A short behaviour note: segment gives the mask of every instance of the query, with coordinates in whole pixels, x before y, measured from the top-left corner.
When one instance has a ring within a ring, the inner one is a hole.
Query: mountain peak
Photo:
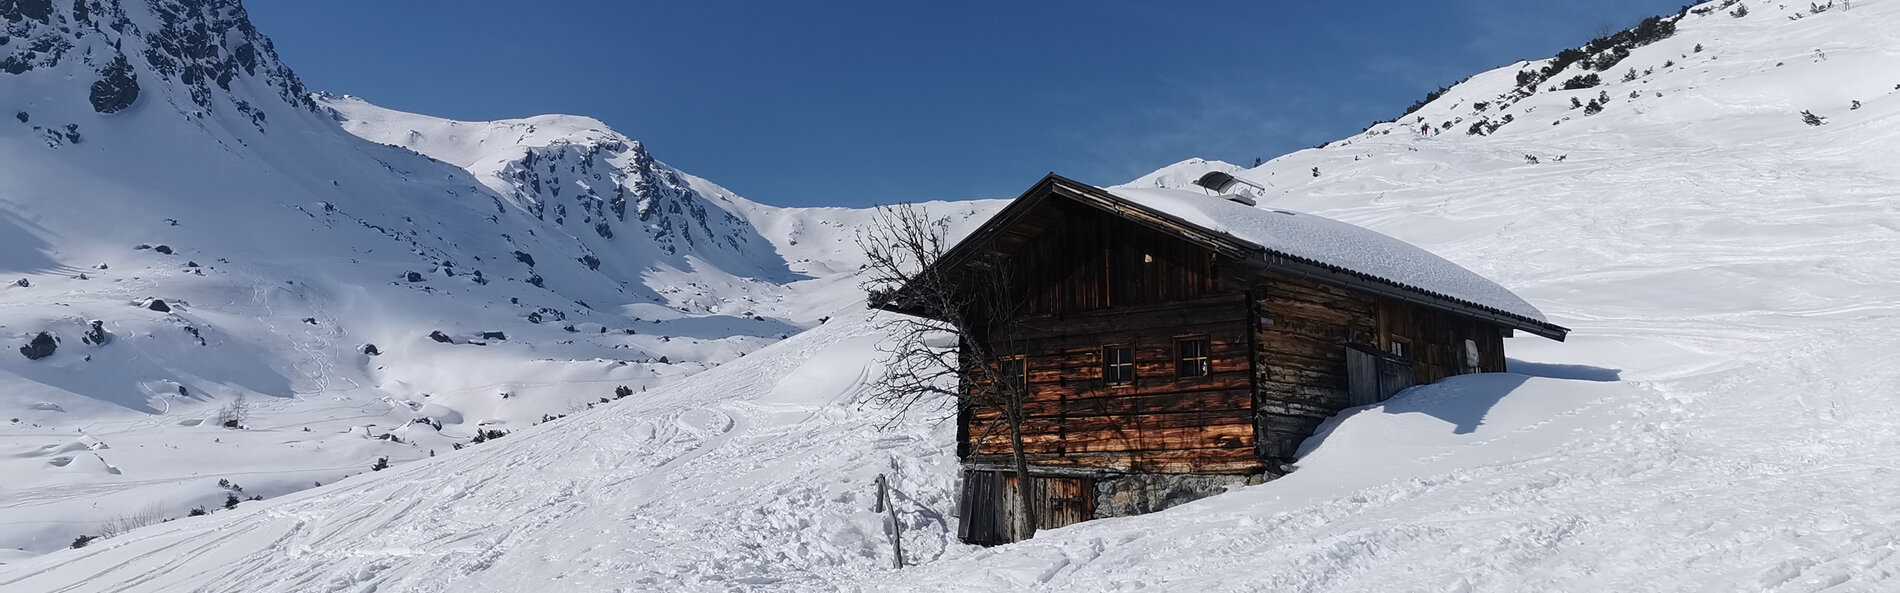
[[[38,100],[35,109],[58,111],[65,105],[84,105],[97,114],[112,114],[134,109],[143,104],[168,104],[190,117],[203,118],[228,112],[242,118],[261,131],[267,127],[269,116],[279,105],[314,112],[315,105],[294,73],[280,61],[270,40],[256,29],[238,0],[156,0],[148,2],[97,0],[57,3],[47,0],[10,0],[0,3],[0,20],[5,22],[0,38],[0,72],[15,77],[8,83],[30,90],[25,96]]]

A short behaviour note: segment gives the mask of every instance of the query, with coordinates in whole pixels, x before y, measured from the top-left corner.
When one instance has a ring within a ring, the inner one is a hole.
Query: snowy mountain
[[[355,98],[320,96],[322,104],[336,111],[347,130],[366,139],[407,148],[470,171],[483,184],[506,198],[498,210],[513,207],[578,239],[590,250],[614,252],[618,257],[643,264],[664,263],[676,269],[694,269],[693,258],[708,266],[768,281],[789,282],[794,276],[766,239],[732,210],[759,208],[720,187],[657,162],[639,142],[618,134],[592,118],[558,115],[490,122],[461,122],[387,110]],[[614,242],[617,237],[630,234],[641,240]],[[603,260],[602,266],[615,266],[615,262]]]
[[[658,161],[639,144],[585,118],[550,116],[503,122],[453,122],[379,109],[357,100],[308,93],[234,1],[0,2],[0,107],[9,115],[0,132],[0,339],[0,471],[17,478],[0,487],[0,548],[40,553],[69,546],[75,537],[301,490],[369,470],[381,460],[402,465],[722,365],[812,325],[856,297],[853,224],[867,213],[835,210],[822,219],[752,203]],[[985,207],[957,206],[965,220]]]
[[[1891,0],[1797,6],[1718,1],[1560,57],[1481,72],[1395,121],[1248,169],[1188,160],[1130,184],[1174,188],[1216,166],[1266,187],[1260,206],[1318,213],[1407,240],[1502,283],[1572,330],[1568,342],[1511,339],[1512,373],[1459,377],[1338,416],[1308,442],[1292,475],[1151,515],[1086,522],[985,550],[955,544],[951,428],[928,412],[898,417],[862,403],[882,335],[875,317],[848,302],[824,324],[711,369],[496,441],[339,482],[0,566],[0,589],[119,591],[727,590],[1886,591],[1900,583],[1900,491],[1890,487],[1900,460],[1900,267],[1900,186],[1899,5]],[[501,297],[555,299],[501,278],[526,274],[495,225],[536,251],[586,244],[576,196],[643,177],[631,144],[582,119],[537,124],[563,130],[538,140],[518,122],[456,125],[327,100],[354,133],[410,149],[362,144],[313,110],[280,100],[268,120],[321,141],[275,142],[222,110],[201,120],[89,112],[79,84],[46,78],[66,121],[113,140],[52,147],[22,127],[1,138],[8,253],[26,253],[33,286],[1,290],[0,322],[21,342],[40,326],[79,336],[87,318],[106,318],[116,340],[96,349],[67,338],[52,358],[0,362],[18,386],[0,401],[47,423],[62,413],[29,409],[57,385],[120,385],[148,374],[84,369],[136,365],[209,391],[269,380],[324,387],[266,400],[380,412],[415,383],[470,385],[466,393],[430,387],[481,418],[482,381],[506,381],[521,394],[490,406],[619,384],[668,367],[534,359],[612,348],[518,319],[524,309]],[[80,493],[7,486],[7,535],[44,495],[137,509],[121,491],[141,445],[232,455],[209,440],[261,433],[252,446],[299,437],[295,430],[125,432],[87,440],[68,425],[6,441],[9,476],[95,471]],[[838,209],[778,210],[737,201],[679,174],[698,199],[747,222],[805,280],[743,293],[793,322],[813,318],[793,302],[847,298],[848,229],[863,213]],[[474,221],[416,228],[412,245],[334,219],[314,202],[389,218],[427,207]],[[431,271],[428,293],[396,278],[420,250],[449,248],[494,281],[463,286]],[[425,329],[467,319],[525,329],[485,348],[418,340]],[[871,504],[878,474],[893,483],[910,569],[889,569],[888,528]],[[201,277],[129,242],[163,240],[195,260],[232,259]],[[644,297],[635,278],[589,283],[576,271],[547,286]],[[163,316],[125,304],[159,288],[190,300],[183,315]],[[328,432],[306,445],[381,453],[398,445]],[[372,338],[392,351],[349,367],[335,351]],[[177,316],[219,346],[141,346],[178,338]],[[106,261],[115,276],[74,281],[72,261]],[[292,322],[303,310],[350,322],[350,333]],[[777,270],[721,251],[733,278]],[[207,415],[228,396],[215,391],[206,402],[161,398]],[[174,132],[179,157],[132,133]],[[564,166],[520,165],[551,146]],[[654,235],[615,217],[615,237]],[[535,171],[543,189],[519,185],[509,171]],[[222,366],[184,353],[220,346]],[[217,210],[182,219],[199,199]],[[312,363],[262,373],[274,361]]]

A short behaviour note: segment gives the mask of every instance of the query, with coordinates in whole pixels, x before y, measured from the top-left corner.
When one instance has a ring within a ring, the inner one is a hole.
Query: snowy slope
[[[477,124],[409,117],[352,101],[352,113],[381,112],[399,125],[437,132],[465,125],[485,130],[466,154],[441,153],[458,137],[446,131],[417,146],[455,163],[363,140],[343,128],[342,112],[315,102],[233,0],[155,0],[150,2],[0,3],[0,279],[0,475],[0,549],[44,553],[127,523],[183,517],[194,507],[217,511],[230,499],[271,498],[366,471],[381,458],[396,464],[448,452],[486,431],[513,431],[614,398],[619,387],[638,392],[723,364],[812,325],[857,294],[849,245],[854,211],[810,225],[661,164],[634,142],[585,118],[555,116]],[[23,357],[43,331],[57,347],[49,358]],[[983,205],[959,205],[961,220],[979,216]],[[753,221],[771,225],[778,237],[762,238]],[[507,147],[479,142],[506,136]]]
[[[493,590],[679,590],[826,582],[884,567],[881,514],[871,512],[868,485],[879,472],[892,475],[912,530],[911,551],[928,558],[946,548],[944,507],[955,453],[940,447],[953,427],[924,418],[905,419],[889,432],[875,429],[885,415],[858,409],[868,370],[864,357],[880,338],[859,306],[832,321],[724,367],[565,421],[536,427],[497,443],[265,503],[260,508],[178,521],[75,551],[94,560],[22,566],[0,577],[0,588],[10,591],[46,588],[96,559],[157,554],[184,564],[161,568],[138,560],[116,574],[81,577],[90,591],[119,588],[278,591],[401,589],[453,590],[475,584]]]
[[[1752,4],[1746,17],[1728,7],[1684,16],[1674,37],[1632,49],[1596,89],[1544,90],[1503,103],[1524,63],[1478,75],[1417,112],[1442,133],[1420,136],[1411,117],[1241,173],[1270,189],[1260,204],[1349,221],[1416,244],[1506,285],[1573,332],[1565,344],[1520,337],[1507,344],[1516,373],[1455,378],[1340,417],[1308,443],[1292,476],[1149,516],[1087,522],[996,549],[951,544],[954,461],[948,428],[928,417],[907,417],[878,432],[888,413],[858,406],[863,378],[875,371],[876,324],[853,306],[812,330],[716,369],[485,445],[227,512],[169,523],[66,552],[0,566],[0,588],[9,591],[865,590],[1528,591],[1888,591],[1900,586],[1900,431],[1900,268],[1900,170],[1899,77],[1900,2],[1865,0],[1826,11]],[[870,511],[871,479],[892,475],[913,568],[891,571],[879,518]],[[767,238],[789,228],[837,234],[812,218],[752,223]],[[1167,188],[1199,174],[1171,167],[1136,185]],[[1514,121],[1477,136],[1464,130],[1502,108]],[[1568,107],[1603,93],[1614,99],[1594,116]],[[1802,109],[1828,117],[1820,127],[1802,123]],[[1623,83],[1614,72],[1635,66],[1640,77]]]

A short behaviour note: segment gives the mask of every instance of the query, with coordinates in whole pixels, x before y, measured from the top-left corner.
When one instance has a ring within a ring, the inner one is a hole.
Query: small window
[[[1026,362],[1023,356],[1007,357],[1000,361],[999,373],[1006,389],[1011,393],[1021,389],[1027,384],[1026,375]]]
[[[1389,353],[1393,356],[1398,357],[1406,357],[1408,350],[1409,340],[1395,336],[1390,337]]]
[[[1103,347],[1103,378],[1105,383],[1113,385],[1131,383],[1135,377],[1135,368],[1132,347],[1123,345],[1112,345]]]
[[[1464,374],[1475,373],[1481,372],[1482,366],[1480,352],[1477,344],[1474,340],[1466,339],[1463,343],[1462,356],[1460,357],[1461,367],[1460,372]]]
[[[1177,340],[1177,376],[1182,378],[1205,377],[1211,375],[1211,362],[1209,357],[1208,342],[1205,338],[1194,338]]]

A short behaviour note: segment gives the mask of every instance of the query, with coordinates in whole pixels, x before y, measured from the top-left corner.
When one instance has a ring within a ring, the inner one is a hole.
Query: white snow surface
[[[1543,313],[1509,290],[1469,270],[1411,244],[1364,228],[1320,216],[1287,210],[1250,206],[1217,196],[1183,190],[1130,187],[1117,187],[1106,190],[1118,197],[1212,231],[1222,233],[1272,251],[1349,270],[1543,322]]]
[[[1458,377],[1339,415],[1305,445],[1292,475],[1144,517],[1100,520],[1040,533],[1034,540],[985,550],[954,544],[952,432],[939,407],[901,418],[862,403],[882,335],[861,305],[849,304],[813,329],[684,378],[486,443],[221,511],[164,523],[51,554],[0,553],[2,591],[1143,591],[1669,591],[1882,592],[1900,583],[1900,313],[1900,73],[1900,0],[1862,0],[1826,9],[1753,3],[1742,18],[1727,7],[1684,18],[1675,37],[1634,50],[1594,88],[1509,98],[1518,64],[1476,75],[1412,116],[1241,173],[1266,187],[1260,207],[1316,213],[1415,244],[1510,288],[1574,329],[1568,341],[1509,339],[1512,373]],[[113,240],[81,252],[88,229],[50,199],[26,200],[22,186],[96,182],[59,195],[93,206],[164,204],[192,186],[161,172],[190,160],[161,160],[130,174],[46,148],[37,136],[0,135],[7,223],[8,271],[32,275],[33,286],[0,288],[0,316],[14,340],[66,308],[115,314],[115,331],[156,363],[81,381],[80,345],[33,366],[8,352],[0,371],[100,394],[289,381],[302,404],[381,412],[340,379],[386,386],[419,377],[373,375],[322,354],[354,340],[297,325],[307,301],[274,290],[288,272],[320,261],[279,247],[242,261],[266,269],[235,291],[177,281],[176,265]],[[135,451],[177,446],[200,458],[248,451],[301,436],[297,431],[148,430],[84,438],[73,421],[11,440],[0,508],[50,509],[47,498],[133,510],[142,500],[105,496],[147,479]],[[360,329],[384,325],[440,377],[475,372],[590,394],[621,377],[592,370],[542,373],[554,336],[502,350],[417,342],[419,310],[504,307],[506,293],[423,299],[373,283],[340,282],[298,292],[335,305],[349,285],[399,304],[374,317],[334,315]],[[193,292],[187,322],[217,321],[215,338],[248,345],[214,367],[178,343],[169,318],[123,304],[158,289]],[[809,209],[751,219],[763,235],[847,238],[853,210]],[[103,410],[11,377],[0,403],[36,423]],[[870,510],[876,474],[895,483],[909,569],[889,569],[886,519]],[[127,274],[96,302],[58,276],[105,256]],[[322,189],[334,173],[373,170],[300,152],[317,183],[239,194],[349,196]],[[205,402],[166,396],[183,414],[115,413],[117,427],[204,419],[228,395]],[[155,212],[103,218],[118,236],[167,236]],[[345,143],[312,123],[303,135],[405,165],[398,153]],[[126,130],[118,140],[197,138],[177,127]],[[228,166],[302,171],[291,162],[250,155]],[[1465,135],[1470,122],[1509,114],[1513,121],[1485,135]],[[249,371],[259,360],[304,364],[309,374]],[[393,446],[377,440],[344,461],[355,467]],[[1595,116],[1568,106],[1602,93],[1613,99]],[[370,185],[385,202],[413,182]],[[1144,188],[1192,177],[1159,170]],[[203,234],[223,250],[252,240]],[[252,434],[247,449],[209,441]],[[80,148],[120,146],[106,132]],[[112,150],[162,154],[157,142]],[[1802,123],[1803,109],[1828,118],[1820,127]],[[276,448],[254,465],[294,459]],[[294,238],[296,226],[274,223],[266,230]],[[88,472],[85,480],[47,481],[58,473]],[[308,446],[346,447],[332,436]]]
[[[1244,172],[1246,168],[1222,161],[1204,159],[1196,157],[1187,159],[1167,166],[1123,184],[1122,187],[1139,188],[1192,188],[1192,182],[1209,172],[1218,171],[1236,175]],[[1252,188],[1240,188],[1248,191],[1252,196]]]
[[[77,537],[113,534],[133,525],[250,505],[368,471],[381,459],[397,467],[469,444],[478,431],[512,432],[598,405],[623,386],[638,393],[717,367],[811,326],[859,297],[854,232],[868,210],[788,210],[759,205],[657,161],[635,142],[583,117],[547,116],[500,122],[449,122],[347,101],[358,120],[308,98],[231,0],[179,3],[134,1],[94,3],[0,4],[0,60],[32,54],[30,70],[0,78],[0,309],[0,503],[0,563],[67,548]],[[99,114],[89,102],[88,89],[117,55],[125,55],[140,85],[139,97],[121,112]],[[966,229],[994,208],[984,202],[941,206],[953,230]],[[180,74],[179,60],[201,60],[232,69],[224,83]],[[58,340],[53,356],[29,361],[19,350],[42,331]],[[405,138],[420,127],[417,146],[456,163],[360,138]],[[85,337],[95,322],[107,340],[95,344]],[[229,410],[239,410],[234,428],[219,426]],[[488,130],[487,136],[459,137],[457,130]]]

